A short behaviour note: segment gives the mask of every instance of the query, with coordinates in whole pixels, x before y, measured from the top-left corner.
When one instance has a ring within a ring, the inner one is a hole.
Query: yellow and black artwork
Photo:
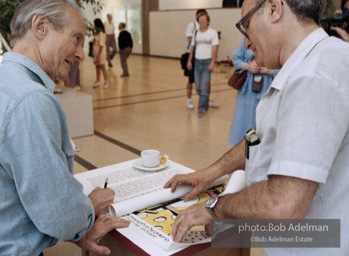
[[[160,230],[169,236],[172,232],[173,225],[176,218],[179,213],[190,206],[207,200],[211,196],[215,194],[220,194],[224,190],[224,186],[220,185],[212,188],[204,192],[198,194],[198,195],[195,199],[185,202],[184,203],[183,198],[181,198],[166,202],[150,208],[144,209],[139,211],[133,213],[143,220]],[[195,231],[204,231],[204,227],[194,227],[190,230]]]

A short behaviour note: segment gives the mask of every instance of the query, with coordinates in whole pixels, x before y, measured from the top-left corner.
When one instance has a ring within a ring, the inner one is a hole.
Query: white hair
[[[16,42],[16,40],[22,37],[32,25],[32,18],[34,15],[41,14],[45,15],[52,24],[55,29],[62,28],[66,21],[68,17],[66,10],[67,7],[70,7],[74,9],[83,17],[83,15],[80,8],[74,0],[25,0],[16,8],[14,16],[11,21],[10,25],[11,33],[10,39],[12,48]]]

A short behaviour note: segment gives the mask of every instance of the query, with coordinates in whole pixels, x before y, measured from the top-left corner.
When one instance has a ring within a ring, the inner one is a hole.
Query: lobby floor
[[[138,158],[142,150],[149,149],[157,149],[162,154],[167,154],[170,159],[196,170],[199,170],[213,163],[227,151],[231,148],[227,140],[234,109],[236,91],[227,86],[227,81],[233,69],[231,66],[217,65],[211,77],[211,98],[219,104],[219,108],[210,108],[203,118],[198,118],[197,111],[198,97],[193,89],[194,110],[187,110],[186,105],[186,89],[187,77],[183,76],[179,60],[133,55],[128,59],[130,77],[120,77],[122,72],[118,54],[113,61],[114,67],[107,69],[109,86],[107,89],[99,88],[92,88],[96,76],[92,58],[88,57],[80,64],[81,80],[81,92],[92,95],[93,103],[94,135],[74,139],[74,143],[81,149],[76,154],[74,166],[75,174],[133,159]],[[44,251],[45,256],[67,255],[72,256],[81,255],[80,248],[70,243],[60,241],[57,245]],[[250,255],[265,255],[262,249],[253,249]],[[102,77],[101,83],[105,82]]]

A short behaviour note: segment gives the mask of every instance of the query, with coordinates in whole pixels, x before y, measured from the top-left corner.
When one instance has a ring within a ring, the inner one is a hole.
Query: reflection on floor
[[[114,67],[108,69],[109,88],[105,89],[101,88],[92,88],[96,76],[91,57],[87,57],[80,65],[81,77],[81,91],[93,96],[94,135],[74,139],[75,144],[81,149],[76,155],[74,166],[76,173],[82,172],[132,159],[138,158],[140,151],[147,149],[158,149],[162,154],[166,154],[173,160],[194,169],[199,170],[211,164],[230,148],[227,139],[234,108],[236,92],[227,85],[227,81],[232,68],[228,66],[218,65],[212,74],[211,83],[211,98],[219,104],[219,108],[211,108],[202,118],[198,118],[197,111],[198,97],[193,89],[194,110],[186,109],[187,93],[186,86],[188,78],[183,76],[179,60],[132,55],[129,59],[130,77],[124,78],[120,77],[121,69],[118,56],[114,58],[113,63]],[[59,242],[57,245],[44,251],[45,256],[72,255],[81,255],[81,250],[73,244],[66,242]],[[265,255],[261,249],[253,249],[251,255]]]

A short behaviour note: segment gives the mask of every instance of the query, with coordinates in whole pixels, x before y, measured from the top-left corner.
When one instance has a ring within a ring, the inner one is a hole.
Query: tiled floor
[[[92,88],[95,78],[95,69],[92,63],[92,59],[88,57],[80,64],[81,78],[81,91],[92,95],[93,99],[94,128],[95,135],[74,139],[75,144],[80,148],[75,161],[75,173],[83,172],[93,168],[97,168],[137,158],[143,149],[158,149],[162,154],[166,154],[173,160],[196,170],[202,169],[215,161],[230,148],[227,139],[234,108],[236,92],[227,85],[227,81],[232,68],[228,66],[218,65],[212,75],[211,82],[211,97],[221,106],[217,109],[210,109],[204,117],[199,119],[197,115],[197,109],[198,97],[193,89],[194,110],[187,110],[186,105],[186,87],[187,79],[180,68],[179,60],[131,55],[129,61],[130,78],[120,78],[121,70],[118,55],[113,61],[114,67],[108,69],[109,79],[109,88]],[[81,251],[76,245],[60,241],[56,246],[44,251],[45,256],[68,255],[80,255]],[[263,250],[254,250],[251,255],[264,255]]]

